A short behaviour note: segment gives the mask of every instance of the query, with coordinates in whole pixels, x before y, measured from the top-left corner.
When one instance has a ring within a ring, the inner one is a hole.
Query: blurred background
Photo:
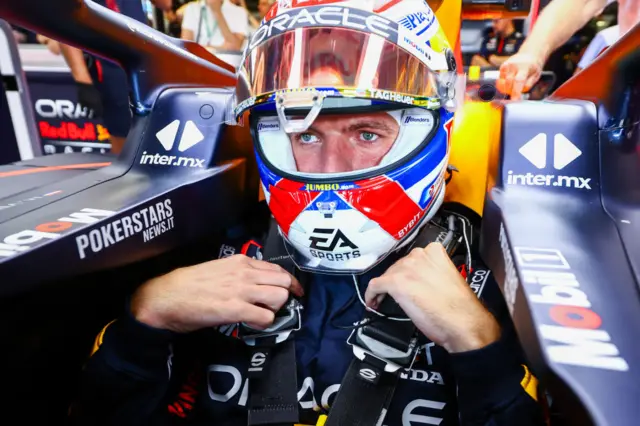
[[[118,103],[127,102],[128,92],[116,75],[112,76],[107,71],[111,65],[84,54],[83,72],[89,71],[93,78],[83,82],[77,69],[72,73],[69,57],[60,44],[55,41],[2,21],[2,28],[8,43],[0,43],[0,70],[8,68],[2,61],[12,60],[14,69],[23,71],[16,73],[16,83],[6,80],[1,90],[7,92],[22,84],[26,86],[28,97],[22,97],[22,104],[18,107],[12,104],[11,96],[0,96],[0,127],[6,130],[5,139],[20,138],[23,132],[30,131],[41,148],[42,154],[81,152],[105,153],[118,152],[129,127],[112,124],[127,122],[127,109]],[[224,60],[236,66],[240,60],[242,48],[274,0],[97,0],[102,4],[118,12],[131,15],[139,12],[136,18],[164,33],[179,38],[196,40]],[[463,21],[461,33],[461,43],[464,64],[470,77],[468,89],[473,88],[476,97],[481,87],[496,78],[499,64],[517,51],[528,34],[529,20]],[[616,27],[617,3],[612,3],[553,54],[545,66],[546,86],[531,95],[533,99],[541,99],[577,72],[579,63],[587,47],[601,31]],[[27,159],[10,143],[2,143],[0,147],[0,164]],[[21,129],[15,115],[16,108],[21,108],[26,119],[25,130]],[[219,19],[225,19],[229,33],[221,27]],[[119,97],[113,97],[113,91],[120,91]],[[28,129],[30,120],[36,123]]]

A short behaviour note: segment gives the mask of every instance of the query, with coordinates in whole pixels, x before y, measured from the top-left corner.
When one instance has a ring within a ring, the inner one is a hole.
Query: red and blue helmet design
[[[387,256],[410,242],[419,228],[435,214],[443,202],[456,91],[459,86],[452,53],[433,12],[424,1],[402,0],[312,0],[278,2],[249,41],[238,72],[234,116],[249,118],[262,185],[267,202],[291,256],[300,268],[317,272],[357,274],[365,272]]]

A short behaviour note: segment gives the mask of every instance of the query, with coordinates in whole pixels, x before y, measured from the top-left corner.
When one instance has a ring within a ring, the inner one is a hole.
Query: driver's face
[[[308,130],[302,133],[289,134],[298,171],[305,173],[341,173],[360,170],[376,166],[392,147],[399,133],[399,126],[395,119],[383,112],[375,113],[319,116]]]

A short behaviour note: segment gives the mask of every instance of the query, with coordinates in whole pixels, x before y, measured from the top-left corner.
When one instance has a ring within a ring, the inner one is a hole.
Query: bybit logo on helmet
[[[315,228],[309,239],[311,243],[310,248],[311,255],[314,257],[331,261],[343,261],[355,258],[360,257],[358,246],[348,239],[340,229]],[[333,250],[347,248],[347,252],[337,253],[333,253]]]

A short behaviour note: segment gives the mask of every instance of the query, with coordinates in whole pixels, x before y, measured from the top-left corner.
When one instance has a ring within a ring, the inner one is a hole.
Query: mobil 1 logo
[[[331,261],[343,261],[355,258],[360,257],[359,249],[357,245],[347,238],[345,234],[340,229],[322,228],[315,228],[312,234],[309,238],[310,242],[310,251],[312,256],[321,259],[325,259]]]
[[[596,297],[587,290],[563,253],[556,248],[524,247],[514,247],[515,256],[522,278],[522,282],[527,291],[527,297],[542,321],[538,325],[540,335],[545,342],[545,348],[548,358],[557,363],[585,367],[621,371],[629,371],[629,364],[622,355],[607,329],[607,325],[592,302]]]

